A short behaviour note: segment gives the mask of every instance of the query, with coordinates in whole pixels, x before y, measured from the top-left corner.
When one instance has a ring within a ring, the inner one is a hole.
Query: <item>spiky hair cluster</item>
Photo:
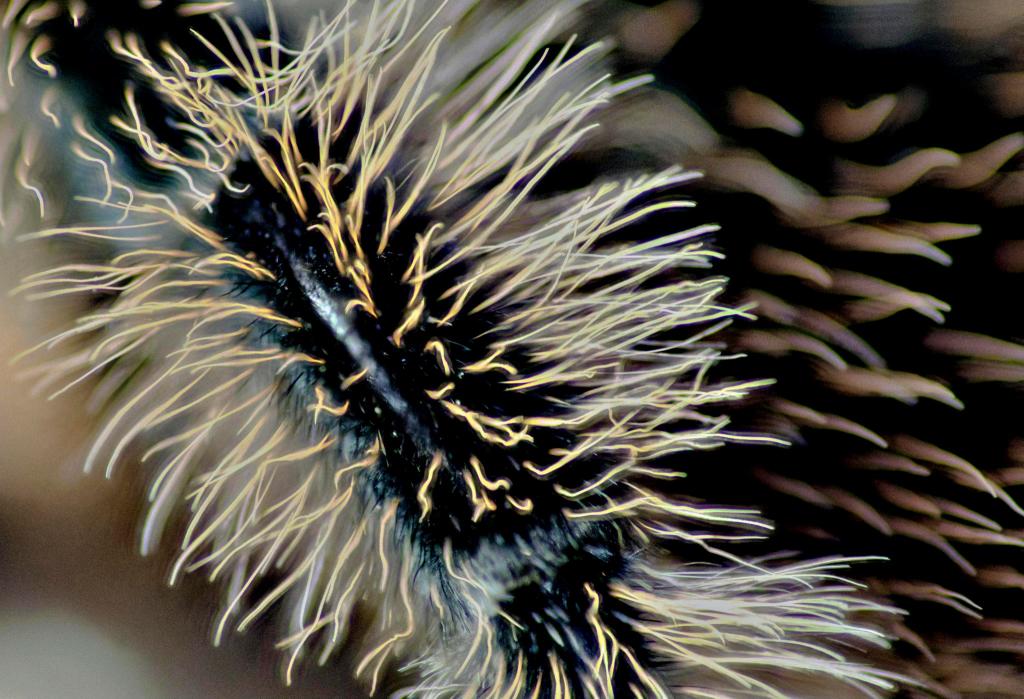
[[[877,696],[894,688],[895,675],[860,664],[857,649],[886,644],[872,619],[892,611],[861,595],[839,575],[849,561],[828,557],[808,562],[744,561],[721,548],[771,528],[756,512],[680,494],[687,454],[732,442],[767,440],[730,431],[717,409],[763,383],[714,380],[721,353],[708,338],[744,310],[720,302],[725,280],[706,271],[717,255],[701,241],[710,228],[680,225],[684,203],[660,193],[691,178],[679,170],[562,185],[559,167],[589,136],[597,110],[633,85],[603,78],[603,49],[564,39],[576,2],[347,2],[335,16],[312,22],[303,41],[288,41],[271,12],[263,34],[216,14],[217,35],[199,33],[204,52],[188,53],[131,27],[114,26],[103,40],[129,78],[120,106],[89,124],[75,94],[43,105],[57,131],[23,132],[41,144],[66,138],[99,187],[78,183],[76,205],[49,210],[42,229],[21,237],[54,243],[66,260],[21,284],[26,297],[80,296],[87,300],[78,322],[38,348],[65,351],[41,370],[57,394],[84,382],[103,417],[85,468],[106,470],[140,463],[152,476],[141,548],[152,551],[183,502],[188,506],[171,580],[200,569],[227,589],[215,636],[247,627],[274,606],[286,621],[287,677],[304,654],[325,662],[351,635],[360,648],[354,670],[374,693],[389,683],[417,696],[524,697],[814,696],[843,686]],[[48,27],[79,4],[12,4],[5,19],[38,68],[56,73],[35,20]],[[44,200],[25,157],[16,181]]]

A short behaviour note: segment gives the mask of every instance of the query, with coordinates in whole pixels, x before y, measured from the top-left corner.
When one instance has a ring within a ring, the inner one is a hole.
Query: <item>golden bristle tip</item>
[[[3,235],[33,253],[12,298],[44,304],[68,322],[18,359],[45,396],[83,395],[95,428],[83,469],[109,476],[129,468],[148,484],[138,543],[143,554],[174,549],[171,583],[198,572],[225,592],[211,627],[216,644],[271,617],[287,684],[309,663],[334,664],[373,695],[504,698],[922,696],[1007,695],[1014,674],[1002,668],[974,686],[965,678],[980,667],[954,631],[918,626],[928,604],[968,616],[981,654],[987,638],[1009,645],[1020,633],[1012,620],[982,618],[973,599],[946,582],[964,574],[993,589],[1019,586],[1011,561],[976,560],[966,549],[1019,546],[1014,467],[990,468],[868,406],[883,400],[911,410],[969,410],[957,388],[1020,383],[1020,344],[956,323],[956,307],[878,260],[900,255],[952,271],[958,262],[946,243],[982,237],[970,222],[904,216],[901,196],[925,188],[964,192],[989,206],[1016,206],[1009,183],[1024,142],[1012,131],[970,149],[936,144],[880,161],[857,150],[929,113],[913,87],[855,102],[833,93],[808,106],[772,93],[772,84],[725,84],[709,105],[682,102],[642,78],[607,77],[629,48],[583,39],[594,3],[480,0],[346,2],[328,12],[268,3],[126,3],[122,13],[88,2],[17,0],[2,15],[6,80],[0,140]],[[766,132],[834,147],[828,185],[806,183],[758,149]],[[706,30],[707,3],[688,2],[623,13],[626,39],[653,17],[671,17],[680,46]],[[915,369],[870,328],[916,316],[922,343],[948,373]],[[735,196],[758,199],[762,228],[720,230],[701,212]],[[918,545],[936,551],[953,572],[908,579],[898,556]],[[829,2],[837,33],[861,26],[860,3]],[[608,151],[625,147],[656,167],[603,163]],[[640,63],[668,55],[670,38],[659,34],[656,46],[635,48]],[[97,49],[106,69],[84,73],[75,61]],[[1001,81],[990,81],[1000,115],[1010,109]]]

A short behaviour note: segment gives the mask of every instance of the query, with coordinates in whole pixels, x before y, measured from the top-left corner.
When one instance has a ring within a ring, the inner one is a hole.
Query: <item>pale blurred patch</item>
[[[100,628],[73,614],[51,609],[37,610],[0,610],[0,646],[5,650],[0,656],[0,696],[12,699],[43,697],[78,697],[82,699],[131,699],[141,697],[161,698],[174,696],[171,689],[163,684],[155,666],[141,654],[107,634]]]
[[[1024,3],[1020,0],[944,0],[939,4],[941,21],[945,26],[961,36],[974,40],[990,40],[1005,34],[1007,30],[1019,23],[1024,17]]]

